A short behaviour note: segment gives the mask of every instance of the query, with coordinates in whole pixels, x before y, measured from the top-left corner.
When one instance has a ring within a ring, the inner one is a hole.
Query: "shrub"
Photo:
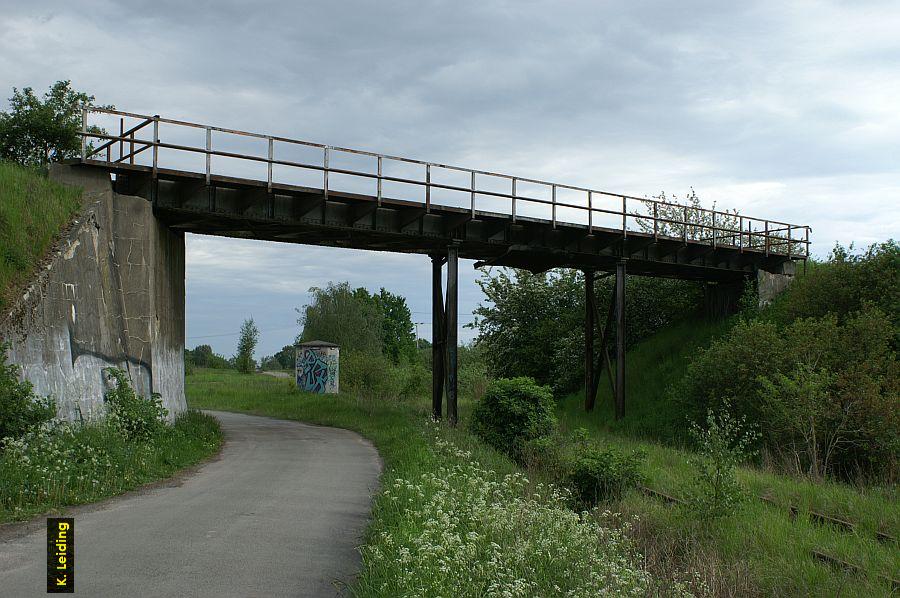
[[[401,382],[396,368],[390,360],[381,354],[374,355],[358,352],[342,353],[340,369],[341,386],[359,399],[369,402],[400,399],[401,389]]]
[[[700,518],[717,518],[733,513],[744,497],[744,492],[736,478],[735,471],[737,466],[752,454],[751,446],[759,435],[746,424],[746,418],[733,416],[729,413],[730,403],[726,400],[720,413],[708,410],[705,427],[694,424],[691,429],[691,433],[697,445],[698,454],[689,461],[695,469],[693,488],[689,494],[688,506]]]
[[[757,400],[760,377],[769,376],[784,369],[788,351],[783,337],[774,323],[757,320],[739,320],[727,335],[714,341],[706,348],[699,351],[688,366],[684,376],[668,391],[672,399],[681,405],[690,420],[701,420],[708,410],[720,411],[726,398],[732,398],[732,407],[737,414],[746,416],[752,423],[761,421],[760,406]]]
[[[138,439],[147,440],[157,436],[164,427],[168,412],[162,405],[159,393],[153,393],[150,398],[145,398],[137,394],[132,387],[126,372],[117,368],[106,368],[106,372],[114,382],[114,388],[107,392],[104,399],[108,409],[108,417],[113,425],[117,428],[126,440]]]
[[[539,472],[549,479],[564,484],[568,475],[568,470],[565,453],[564,440],[557,435],[547,435],[522,442],[520,459],[524,467],[531,471]]]
[[[604,447],[588,446],[572,459],[569,469],[568,482],[577,503],[582,508],[596,506],[600,501],[620,499],[626,490],[636,487],[644,481],[643,465],[647,455],[641,451],[627,453],[613,447]]]
[[[517,378],[493,380],[488,386],[484,398],[475,405],[472,416],[471,425],[472,431],[490,445],[516,459],[520,459],[523,442],[552,434],[556,424],[553,396],[549,388],[538,385],[532,378],[521,377]]]
[[[17,438],[30,429],[54,418],[56,414],[55,402],[50,397],[42,398],[35,395],[31,384],[27,381],[19,381],[18,376],[18,366],[6,363],[6,346],[0,346],[0,439],[8,437]]]
[[[422,363],[417,362],[413,363],[409,363],[398,366],[393,366],[397,373],[398,383],[398,398],[402,400],[412,400],[426,396],[429,396],[431,389],[431,373]]]

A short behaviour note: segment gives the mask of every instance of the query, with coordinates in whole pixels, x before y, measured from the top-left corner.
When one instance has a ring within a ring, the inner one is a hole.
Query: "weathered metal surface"
[[[444,332],[444,309],[441,277],[442,273],[442,266],[446,257],[434,253],[431,257],[432,263],[432,392],[432,416],[436,421],[442,418],[442,402],[444,386],[445,339]]]
[[[447,259],[447,298],[444,323],[446,327],[445,333],[447,358],[446,387],[448,421],[451,426],[456,426],[458,421],[458,407],[457,403],[458,389],[458,357],[457,353],[458,341],[458,248],[452,245],[448,248]]]

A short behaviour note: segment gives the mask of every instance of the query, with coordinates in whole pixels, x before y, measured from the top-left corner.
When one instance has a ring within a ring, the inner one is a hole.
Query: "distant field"
[[[0,309],[5,309],[13,304],[20,292],[33,278],[38,266],[56,238],[80,207],[81,190],[60,185],[49,180],[38,171],[0,161]]]

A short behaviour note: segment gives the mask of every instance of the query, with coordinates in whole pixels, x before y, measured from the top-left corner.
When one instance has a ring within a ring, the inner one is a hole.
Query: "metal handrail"
[[[753,238],[762,239],[767,252],[771,252],[774,246],[787,245],[787,255],[792,258],[807,259],[810,251],[809,226],[751,217],[734,213],[615,193],[584,187],[438,163],[367,151],[196,123],[105,108],[84,107],[82,111],[82,159],[87,160],[106,149],[106,162],[118,163],[148,149],[153,148],[153,173],[157,174],[159,150],[165,149],[198,153],[206,156],[206,181],[211,179],[211,156],[232,158],[267,164],[269,191],[273,184],[273,165],[323,172],[323,194],[329,193],[328,174],[332,173],[377,180],[377,202],[383,201],[382,182],[389,182],[424,186],[426,211],[430,211],[433,204],[431,190],[438,189],[467,193],[470,197],[470,209],[474,218],[476,211],[476,195],[510,199],[512,222],[521,217],[521,202],[551,206],[553,227],[557,226],[557,207],[587,211],[589,233],[594,232],[594,214],[607,214],[621,217],[622,236],[628,235],[628,219],[638,222],[649,221],[646,228],[652,229],[654,238],[660,238],[660,224],[680,229],[677,233],[685,243],[689,240],[688,230],[692,231],[690,241],[709,241],[715,246],[726,239],[737,237],[740,249],[755,249]],[[267,157],[212,149],[212,132],[216,132],[263,140],[269,145]],[[159,124],[200,129],[206,131],[206,145],[202,147],[162,142],[159,138]],[[322,150],[323,158],[321,165],[274,158],[275,142],[305,146]],[[369,157],[377,159],[377,173],[332,167],[328,158],[336,152]],[[88,120],[91,112],[121,117],[119,136],[89,130]],[[424,180],[386,175],[382,172],[385,160],[425,167]],[[462,186],[432,181],[433,168],[469,174],[470,186]],[[511,181],[511,192],[482,189],[477,186],[477,176]],[[523,183],[548,187],[552,196],[550,200],[519,194],[516,187]],[[586,193],[587,206],[557,200],[558,189]],[[596,195],[621,201],[620,210],[596,207]],[[659,216],[660,207],[675,208],[685,214],[681,220]],[[639,202],[653,210],[651,215],[628,211],[628,201]],[[717,216],[740,220],[739,229],[716,225]],[[153,124],[153,140],[135,138],[136,131]],[[88,138],[107,140],[99,147],[91,150],[86,142]],[[141,123],[125,131],[124,118],[141,119]],[[111,152],[118,142],[119,157],[113,161]],[[711,231],[711,236],[703,237],[696,234],[703,231]],[[804,238],[793,238],[793,234],[803,230]],[[125,155],[124,143],[129,144],[131,151]],[[701,222],[707,216],[713,224]],[[755,221],[761,230],[752,230]],[[792,251],[793,245],[804,251]]]

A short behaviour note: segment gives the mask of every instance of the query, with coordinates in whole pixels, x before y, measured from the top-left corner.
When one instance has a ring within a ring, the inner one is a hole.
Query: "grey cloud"
[[[900,146],[900,70],[900,7],[896,2],[766,1],[731,3],[708,0],[680,2],[554,2],[546,1],[410,2],[172,1],[46,0],[27,3],[0,1],[0,85],[42,88],[63,77],[122,108],[473,167],[503,171],[639,195],[685,191],[693,185],[704,200],[759,216],[813,225],[814,252],[824,255],[836,240],[869,242],[897,235]],[[203,272],[194,267],[190,314],[204,292],[223,298],[221,265],[203,263]],[[340,267],[342,276],[375,285],[371,264],[393,263],[365,253]],[[286,290],[280,275],[250,270],[246,278],[267,291]],[[421,282],[410,301],[428,304]]]

